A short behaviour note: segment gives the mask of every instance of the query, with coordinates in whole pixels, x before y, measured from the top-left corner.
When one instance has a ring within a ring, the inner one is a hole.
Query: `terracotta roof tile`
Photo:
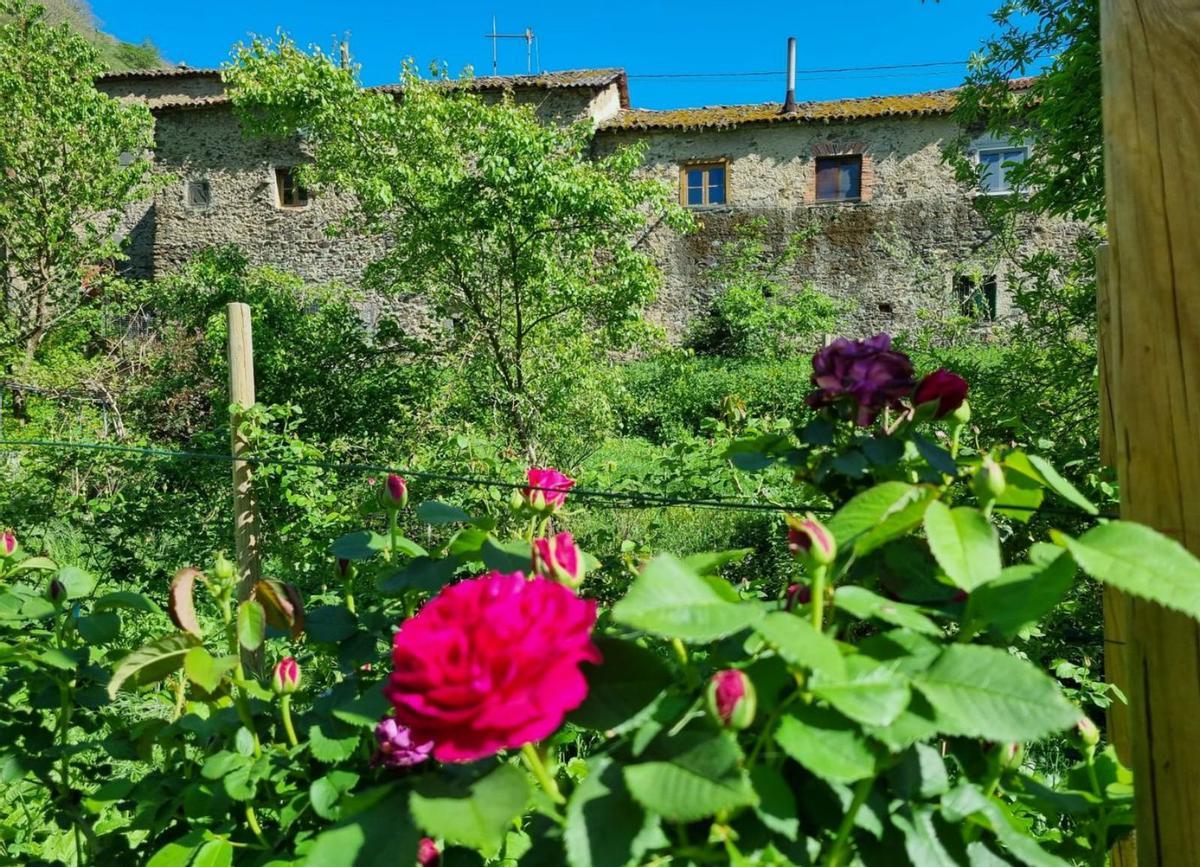
[[[115,81],[153,79],[169,77],[219,77],[221,73],[220,69],[214,68],[195,68],[184,66],[134,70],[109,71],[101,73],[95,79],[99,81]]]
[[[956,103],[957,88],[922,93],[799,103],[794,112],[784,113],[782,103],[768,103],[660,110],[640,109],[625,109],[601,125],[601,130],[640,130],[663,129],[689,130],[715,128],[732,128],[746,124],[847,121],[876,118],[945,115],[953,111]],[[1013,79],[1009,86],[1015,90],[1026,89],[1034,79]]]

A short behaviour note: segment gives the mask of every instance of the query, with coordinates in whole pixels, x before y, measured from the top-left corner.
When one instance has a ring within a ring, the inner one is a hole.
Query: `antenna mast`
[[[498,75],[498,41],[502,39],[520,39],[526,41],[527,53],[527,73],[532,74],[533,64],[533,47],[536,37],[531,27],[527,27],[523,33],[517,34],[504,34],[497,32],[496,16],[493,14],[493,24],[491,33],[484,34],[484,38],[492,40],[493,75]],[[540,69],[540,44],[539,46],[539,71]]]

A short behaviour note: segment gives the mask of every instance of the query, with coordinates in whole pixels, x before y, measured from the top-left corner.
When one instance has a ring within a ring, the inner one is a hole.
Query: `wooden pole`
[[[1116,419],[1116,371],[1120,366],[1119,351],[1110,343],[1119,330],[1114,320],[1113,305],[1116,294],[1109,265],[1110,249],[1107,244],[1102,244],[1095,250],[1098,332],[1098,370],[1100,414],[1100,458],[1103,465],[1113,467],[1117,466]],[[1128,699],[1132,690],[1127,648],[1130,638],[1130,598],[1113,587],[1105,586],[1103,592],[1104,644],[1104,668],[1106,681],[1116,686]],[[1108,709],[1106,735],[1123,764],[1133,767],[1133,736],[1130,704],[1115,699]],[[1110,852],[1110,867],[1133,867],[1137,864],[1136,837],[1128,837]]]
[[[252,486],[251,464],[237,459],[249,450],[249,443],[240,431],[242,416],[236,409],[231,418],[231,453],[235,459],[232,464],[235,556],[238,577],[237,598],[239,602],[248,599],[260,576],[258,540],[259,517]],[[255,402],[255,390],[251,317],[250,308],[247,304],[233,302],[227,305],[230,402],[234,407],[251,407]],[[242,664],[250,672],[260,672],[262,667],[261,650],[251,653],[242,650]]]
[[[1195,157],[1200,137],[1200,0],[1101,0],[1101,35],[1107,210],[1109,232],[1112,333],[1105,336],[1114,353],[1114,439],[1124,518],[1149,524],[1200,554],[1200,168]],[[1200,622],[1134,598],[1131,602],[1127,654],[1130,670],[1139,865],[1200,866]]]

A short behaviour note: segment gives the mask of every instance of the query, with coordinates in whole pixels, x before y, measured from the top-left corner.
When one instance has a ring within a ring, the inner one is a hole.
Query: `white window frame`
[[[1028,160],[1032,150],[1030,144],[1024,141],[1008,141],[991,137],[977,140],[973,143],[971,155],[972,161],[980,170],[980,178],[982,182],[983,168],[983,155],[988,154],[1002,153],[1016,151],[1024,151],[1023,162]],[[977,195],[996,196],[1007,196],[1020,191],[1017,187],[1009,186],[1003,189],[993,190],[981,186],[976,191]]]

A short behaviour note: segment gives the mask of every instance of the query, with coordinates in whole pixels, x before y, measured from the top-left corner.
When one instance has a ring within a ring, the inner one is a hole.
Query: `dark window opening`
[[[296,208],[308,206],[309,198],[308,190],[299,184],[296,178],[296,172],[294,168],[276,168],[276,181],[279,207]]]
[[[211,205],[211,191],[210,182],[205,179],[196,179],[188,181],[186,188],[186,201],[189,206],[198,207],[206,207]]]
[[[960,315],[979,321],[994,321],[997,317],[997,281],[995,275],[984,275],[979,278],[972,275],[958,275],[955,279],[955,293],[958,301]]]
[[[727,204],[727,171],[725,163],[686,166],[682,171],[684,204],[690,207],[698,207]]]
[[[862,154],[816,158],[816,197],[818,201],[838,201],[857,200],[861,198]]]
[[[883,302],[878,304],[878,308],[879,312],[889,314],[894,314],[894,309],[891,303]]]

